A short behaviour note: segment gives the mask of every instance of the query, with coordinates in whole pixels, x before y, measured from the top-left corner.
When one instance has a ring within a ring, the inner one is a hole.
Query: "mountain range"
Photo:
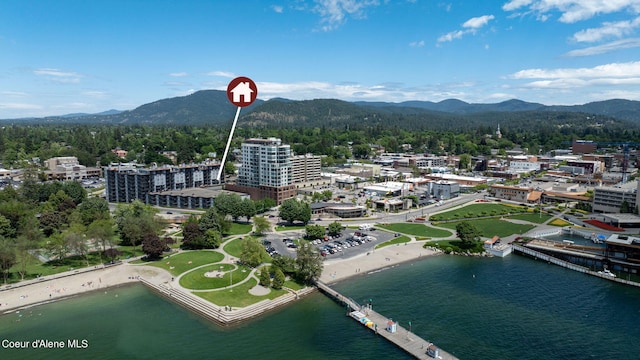
[[[473,126],[487,122],[507,124],[514,119],[559,119],[563,121],[582,121],[595,118],[622,126],[640,127],[640,101],[616,99],[569,106],[555,105],[551,106],[514,99],[492,104],[468,103],[454,98],[438,102],[422,101],[408,101],[399,103],[383,102],[350,102],[332,99],[321,99],[297,101],[279,98],[275,98],[267,101],[257,100],[250,106],[242,110],[239,126],[331,126],[367,125],[384,126],[393,125],[406,128],[419,127],[448,127]],[[202,90],[186,96],[164,99],[142,105],[132,110],[124,111],[111,110],[97,114],[75,114],[38,118],[0,120],[4,122],[62,124],[66,123],[103,124],[190,125],[230,126],[237,109],[227,99],[226,92],[215,90]]]

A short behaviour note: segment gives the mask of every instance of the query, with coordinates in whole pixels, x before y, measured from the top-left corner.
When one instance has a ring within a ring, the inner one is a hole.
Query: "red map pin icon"
[[[235,105],[239,107],[246,107],[252,104],[256,100],[258,92],[257,87],[254,81],[246,77],[237,77],[231,81],[228,85],[227,90],[227,96],[230,102]]]

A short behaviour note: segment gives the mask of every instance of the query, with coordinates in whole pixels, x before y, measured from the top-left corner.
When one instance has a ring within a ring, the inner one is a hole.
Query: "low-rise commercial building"
[[[44,161],[48,170],[44,171],[44,173],[49,181],[56,180],[62,181],[71,180],[78,180],[90,178],[99,178],[101,175],[101,169],[93,167],[89,167],[79,164],[77,157],[55,157]]]
[[[624,203],[626,203],[629,210],[632,210],[638,207],[638,187],[640,183],[637,181],[633,181],[617,186],[603,186],[594,188],[594,193],[592,205],[592,211],[600,213],[619,213]]]

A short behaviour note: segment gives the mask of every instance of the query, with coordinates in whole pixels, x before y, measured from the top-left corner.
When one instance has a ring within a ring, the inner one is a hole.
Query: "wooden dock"
[[[393,333],[387,330],[387,324],[392,320],[372,310],[369,306],[362,306],[353,300],[341,294],[318,280],[316,284],[319,290],[344,306],[349,314],[353,312],[359,312],[372,322],[373,326],[368,326],[362,324],[363,327],[370,330],[391,342],[411,355],[418,359],[433,359],[432,356],[427,355],[427,351],[430,346],[435,347],[436,345],[425,340],[403,327],[398,325]],[[457,359],[456,357],[439,348],[438,349],[438,359],[450,360]],[[358,316],[350,316],[359,322]]]

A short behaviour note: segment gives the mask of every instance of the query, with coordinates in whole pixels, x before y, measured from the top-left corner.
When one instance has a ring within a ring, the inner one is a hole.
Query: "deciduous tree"
[[[4,238],[0,238],[0,271],[2,269],[3,281],[5,285],[10,274],[9,271],[14,264],[15,266],[16,260],[15,247],[11,240]]]
[[[306,238],[310,240],[313,240],[323,238],[325,234],[325,230],[323,226],[319,225],[306,225],[305,228],[306,234]]]
[[[331,235],[335,235],[339,234],[342,230],[342,226],[339,222],[335,221],[328,225],[328,234]]]
[[[165,250],[167,246],[164,240],[156,234],[150,233],[146,233],[142,242],[142,250],[147,256],[151,260],[160,258],[162,254]]]
[[[314,246],[307,242],[302,242],[298,248],[296,260],[296,277],[301,281],[308,284],[312,283],[321,275],[323,268],[322,257]]]
[[[248,266],[255,267],[262,263],[262,258],[265,251],[263,247],[255,238],[249,237],[245,237],[242,242],[242,251],[240,257],[240,261]]]
[[[254,232],[258,235],[262,235],[263,234],[270,229],[271,225],[269,221],[263,216],[254,216],[253,219],[254,228]]]
[[[480,239],[480,232],[474,225],[467,221],[462,221],[456,225],[456,229],[457,237],[461,240],[464,245],[469,245],[476,241]]]

